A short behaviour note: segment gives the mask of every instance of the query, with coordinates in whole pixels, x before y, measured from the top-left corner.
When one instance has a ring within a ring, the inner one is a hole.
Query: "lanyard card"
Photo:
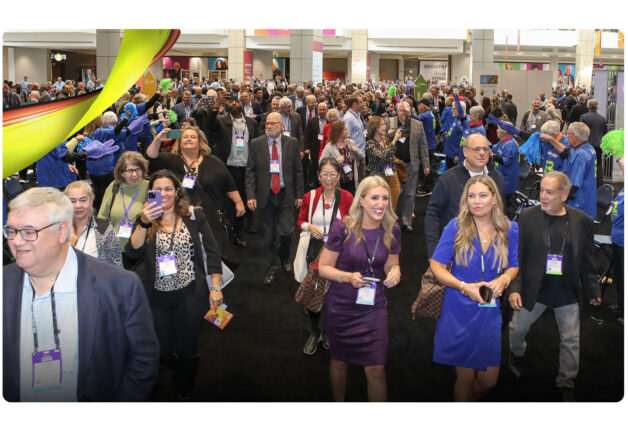
[[[187,189],[193,189],[195,184],[196,178],[196,177],[189,175],[185,175],[183,180],[182,182],[182,186]]]
[[[280,165],[279,160],[271,160],[270,163],[270,173],[280,173]]]
[[[62,361],[61,350],[56,350],[51,350],[38,352],[32,355],[32,389],[38,391],[61,387],[62,377]]]
[[[404,144],[406,139],[405,137],[402,137],[398,138],[397,142],[402,143],[400,144]]]
[[[244,151],[245,147],[244,140],[244,136],[236,136],[236,150],[240,152]]]
[[[344,163],[342,166],[345,174],[348,174],[352,172],[352,169],[349,163]]]
[[[389,177],[394,175],[392,174],[394,174],[392,166],[389,165],[385,167],[385,176]]]
[[[478,304],[478,307],[496,307],[496,299],[494,298],[492,298],[489,303],[485,304]]]
[[[210,309],[205,315],[204,318],[205,319],[220,329],[223,330],[233,317],[233,315],[225,309],[224,305],[221,305],[213,310]]]
[[[369,131],[365,130],[363,132],[364,137],[367,138],[368,136],[368,132]]]
[[[123,238],[127,239],[131,237],[132,225],[130,222],[126,222],[122,221],[123,222],[120,222],[118,231],[117,236],[119,238]]]
[[[358,289],[358,293],[356,301],[356,304],[369,305],[373,306],[375,298],[376,290],[376,286],[377,286],[376,282],[372,282],[370,286],[362,287]]]
[[[324,134],[320,133],[318,135],[318,140],[321,141],[323,140],[323,135]]]
[[[290,137],[290,130],[284,130],[283,133],[283,135]]]
[[[548,254],[547,257],[546,270],[546,274],[551,275],[562,275],[562,268],[563,256],[555,254]]]
[[[175,258],[174,254],[168,254],[158,258],[159,274],[159,278],[170,275],[176,274],[177,270]]]

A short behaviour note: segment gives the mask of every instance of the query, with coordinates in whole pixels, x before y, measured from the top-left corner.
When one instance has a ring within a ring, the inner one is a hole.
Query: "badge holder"
[[[280,165],[279,160],[271,160],[270,165],[270,173],[280,173]]]
[[[352,172],[352,169],[349,163],[344,163],[342,166],[345,174],[348,174]]]
[[[373,306],[375,298],[377,284],[380,280],[376,278],[363,277],[364,279],[372,283],[370,285],[359,288],[356,301],[356,304],[367,305]]]
[[[182,187],[186,188],[187,189],[193,189],[195,184],[196,178],[195,176],[187,175],[185,175],[182,182]]]
[[[392,166],[386,166],[385,169],[385,176],[390,177],[394,175],[394,172]]]
[[[562,276],[562,268],[563,256],[556,254],[547,254],[546,270],[546,274],[551,275],[555,275]]]
[[[119,238],[129,239],[131,237],[132,227],[133,227],[132,223],[124,221],[120,222],[118,231],[117,236]]]
[[[158,258],[159,274],[160,278],[177,273],[177,268],[174,254],[168,254]]]
[[[241,152],[243,152],[245,148],[244,139],[244,137],[242,136],[236,136],[236,151]]]
[[[57,388],[61,387],[62,377],[62,359],[61,350],[52,349],[52,350],[37,352],[32,354],[32,389],[35,391],[40,391]]]

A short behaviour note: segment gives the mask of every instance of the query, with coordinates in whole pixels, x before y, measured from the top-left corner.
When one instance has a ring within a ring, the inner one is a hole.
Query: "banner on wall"
[[[313,41],[312,64],[312,81],[315,85],[322,82],[322,78],[323,48],[323,43],[318,41]]]
[[[419,69],[419,75],[423,76],[426,82],[445,82],[447,79],[447,75],[448,61],[426,61],[420,60]]]
[[[366,67],[366,76],[367,82],[371,77],[371,56],[370,52],[367,52]]]
[[[558,64],[557,84],[564,88],[575,85],[575,64]]]
[[[163,65],[163,74],[162,78],[170,78],[180,80],[184,77],[189,77],[189,57],[164,57],[162,61]]]
[[[225,57],[209,57],[208,60],[208,70],[228,70],[228,59]]]
[[[480,93],[486,96],[492,96],[498,94],[498,79],[499,81],[498,75],[480,75]]]
[[[339,80],[344,80],[347,73],[343,72],[322,72],[322,77],[328,81]]]
[[[253,71],[253,51],[249,50],[244,50],[243,55],[243,74],[245,79],[250,79],[254,76]]]
[[[535,71],[549,71],[549,64],[541,63],[525,63],[507,62],[499,63],[499,70],[514,70]]]
[[[285,64],[286,58],[282,58],[274,57],[272,63],[273,61],[273,78],[277,78],[277,77],[281,78],[285,77]]]

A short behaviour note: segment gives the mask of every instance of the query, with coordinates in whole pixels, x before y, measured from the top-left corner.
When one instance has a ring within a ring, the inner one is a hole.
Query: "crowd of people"
[[[213,81],[183,78],[147,97],[135,86],[87,126],[20,173],[22,183],[34,179],[38,184],[9,200],[3,233],[14,262],[4,269],[4,328],[13,340],[4,339],[4,393],[8,401],[147,400],[161,364],[171,370],[177,399],[190,400],[198,363],[196,345],[203,314],[222,305],[222,274],[244,262],[237,253],[258,230],[264,246],[264,286],[273,287],[282,271],[296,274],[297,261],[291,256],[295,226],[310,237],[298,251],[306,265],[318,261],[319,277],[332,282],[321,313],[309,311],[310,331],[302,351],[310,356],[322,348],[331,352],[330,376],[334,400],[345,400],[348,365],[364,366],[369,401],[385,401],[388,340],[386,289],[402,282],[401,236],[413,237],[415,197],[429,197],[424,222],[429,267],[446,291],[434,339],[434,362],[456,367],[455,401],[477,401],[495,386],[499,375],[502,323],[509,323],[510,353],[508,367],[517,377],[524,374],[525,338],[532,324],[548,306],[554,310],[560,334],[559,372],[555,382],[565,400],[574,400],[574,381],[578,373],[580,301],[599,306],[602,298],[593,277],[593,219],[597,216],[596,190],[601,181],[601,137],[607,132],[606,119],[597,113],[597,102],[581,89],[555,90],[548,100],[542,91],[520,118],[511,95],[477,97],[473,87],[435,84],[419,95],[409,83],[384,81],[355,84],[337,81],[298,85],[283,80]],[[100,80],[81,82],[30,83],[25,75],[23,82],[2,84],[4,109],[59,99],[102,88]],[[511,222],[519,182],[520,146],[534,135],[539,139],[540,203]],[[613,250],[623,258],[623,189],[613,204]],[[623,311],[623,263],[615,278]],[[504,319],[506,304],[515,311],[511,319]]]

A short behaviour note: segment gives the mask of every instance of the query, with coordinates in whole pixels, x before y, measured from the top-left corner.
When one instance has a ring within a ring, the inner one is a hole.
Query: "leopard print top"
[[[156,271],[155,290],[166,292],[182,289],[195,280],[194,261],[194,251],[193,242],[189,231],[183,222],[181,226],[174,236],[173,243],[173,249],[177,271],[175,274],[159,277],[159,257],[167,255],[169,253],[171,233],[157,232],[156,261]]]

